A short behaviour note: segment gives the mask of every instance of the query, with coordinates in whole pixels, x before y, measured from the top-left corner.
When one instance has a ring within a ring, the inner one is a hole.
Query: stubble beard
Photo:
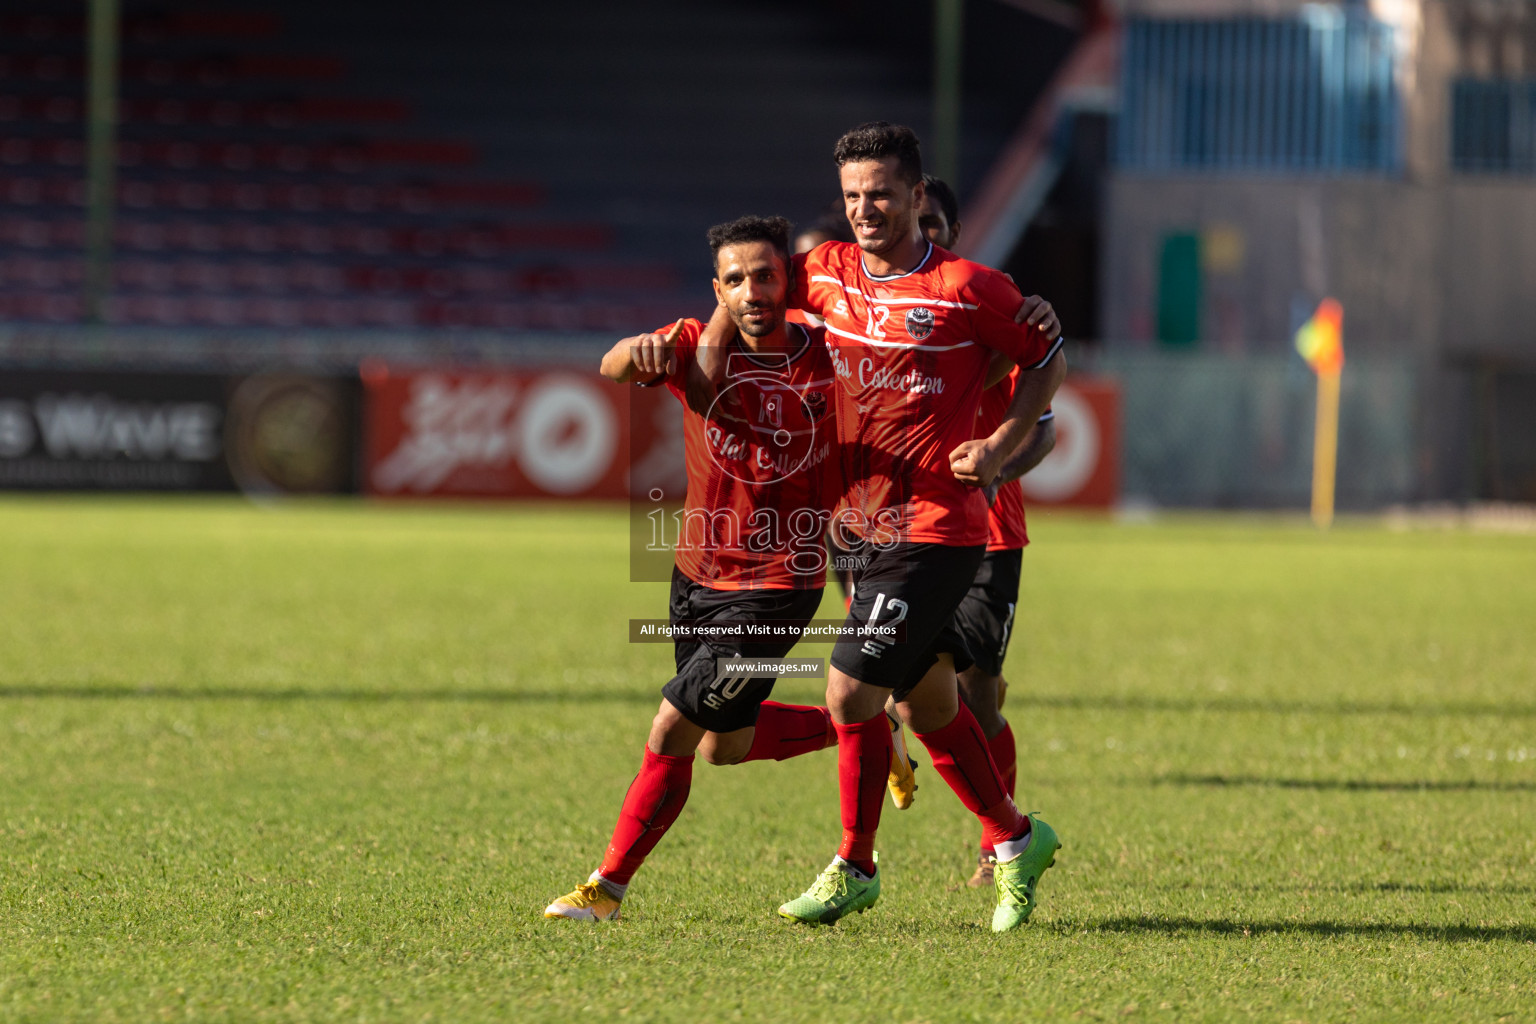
[[[772,315],[771,321],[765,321],[761,323],[753,323],[746,320],[745,313],[752,310],[743,310],[741,314],[735,314],[732,318],[741,334],[748,337],[757,338],[765,337],[771,334],[781,325],[783,318],[782,314]],[[773,314],[773,310],[767,310],[768,313]]]
[[[856,241],[862,252],[882,258],[899,247],[902,241],[912,233],[912,218],[905,218],[904,227],[899,227],[895,218],[886,217],[882,226],[888,231],[883,237],[867,238],[855,235]]]

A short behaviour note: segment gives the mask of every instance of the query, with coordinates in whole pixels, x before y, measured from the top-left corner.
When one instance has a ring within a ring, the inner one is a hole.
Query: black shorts
[[[1020,586],[1022,549],[987,552],[975,578],[954,614],[954,625],[964,641],[976,666],[991,677],[1000,675],[1011,634]]]
[[[755,725],[763,701],[769,697],[777,677],[717,679],[716,659],[722,657],[782,658],[794,647],[796,640],[737,641],[691,640],[674,642],[677,675],[662,688],[663,697],[693,724],[713,732],[728,732]],[[796,624],[797,635],[812,618],[820,605],[823,590],[760,589],[727,591],[713,590],[693,581],[674,567],[669,612],[670,622],[749,622],[778,621]]]
[[[954,612],[975,578],[985,552],[984,546],[958,547],[928,543],[905,543],[874,550],[867,565],[858,576],[846,624],[854,627],[865,624],[900,625],[906,631],[900,643],[873,638],[840,640],[833,649],[831,665],[863,683],[891,688],[898,700],[905,697],[931,668],[941,652],[952,654],[958,671],[968,668],[973,660],[963,639],[954,626]]]

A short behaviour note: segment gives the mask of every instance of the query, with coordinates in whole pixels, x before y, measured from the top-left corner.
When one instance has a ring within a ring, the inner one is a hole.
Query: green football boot
[[[821,873],[807,892],[780,907],[778,913],[786,919],[812,924],[831,924],[848,914],[856,912],[861,913],[875,903],[880,893],[881,882],[878,868],[874,876],[865,879],[840,857],[836,857],[832,863]],[[878,866],[878,853],[873,858]]]
[[[998,898],[992,922],[993,932],[1009,932],[1027,922],[1035,906],[1035,888],[1043,872],[1055,863],[1055,855],[1061,846],[1055,831],[1031,812],[1031,837],[1023,852],[1009,860],[996,862],[994,874]]]

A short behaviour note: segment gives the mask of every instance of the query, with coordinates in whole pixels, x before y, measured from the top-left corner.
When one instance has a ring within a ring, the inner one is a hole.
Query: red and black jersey
[[[1022,490],[1019,479],[1001,485],[989,513],[989,537],[986,548],[990,552],[1021,549],[1029,544],[1025,519]],[[1015,394],[1021,371],[1016,367],[1003,381],[984,391],[978,412],[975,436],[979,438],[989,436],[1000,424]],[[1042,423],[1054,418],[1054,413],[1049,408],[1040,419]]]
[[[796,278],[791,304],[825,318],[826,339],[839,385],[838,428],[843,474],[853,515],[873,524],[877,536],[894,534],[907,541],[958,546],[982,545],[988,541],[988,510],[980,490],[955,480],[949,465],[949,452],[975,435],[976,416],[992,351],[1001,351],[1025,368],[1044,367],[1060,344],[1013,320],[1024,298],[1007,276],[930,245],[921,263],[910,272],[885,277],[868,274],[857,244],[829,242],[796,259]]]
[[[824,536],[827,520],[842,491],[835,454],[834,376],[820,329],[791,323],[787,329],[792,346],[788,352],[753,353],[734,337],[726,358],[726,374],[712,407],[703,416],[688,406],[683,387],[703,326],[698,320],[687,319],[677,339],[677,365],[672,375],[645,383],[646,387],[663,383],[683,403],[687,492],[677,531],[675,564],[689,579],[712,589],[821,589],[825,583]]]

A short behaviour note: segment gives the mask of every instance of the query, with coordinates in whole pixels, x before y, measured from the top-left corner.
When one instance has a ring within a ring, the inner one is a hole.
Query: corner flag
[[[1341,304],[1330,297],[1322,301],[1312,317],[1296,332],[1295,343],[1297,350],[1318,375],[1328,373],[1339,374],[1344,362],[1342,343],[1342,326],[1343,312]]]
[[[1343,310],[1340,302],[1326,297],[1310,319],[1295,334],[1295,344],[1298,351],[1317,375],[1318,385],[1314,443],[1314,465],[1311,512],[1314,523],[1321,528],[1327,528],[1333,520],[1338,430],[1340,379],[1344,358],[1342,343]]]

